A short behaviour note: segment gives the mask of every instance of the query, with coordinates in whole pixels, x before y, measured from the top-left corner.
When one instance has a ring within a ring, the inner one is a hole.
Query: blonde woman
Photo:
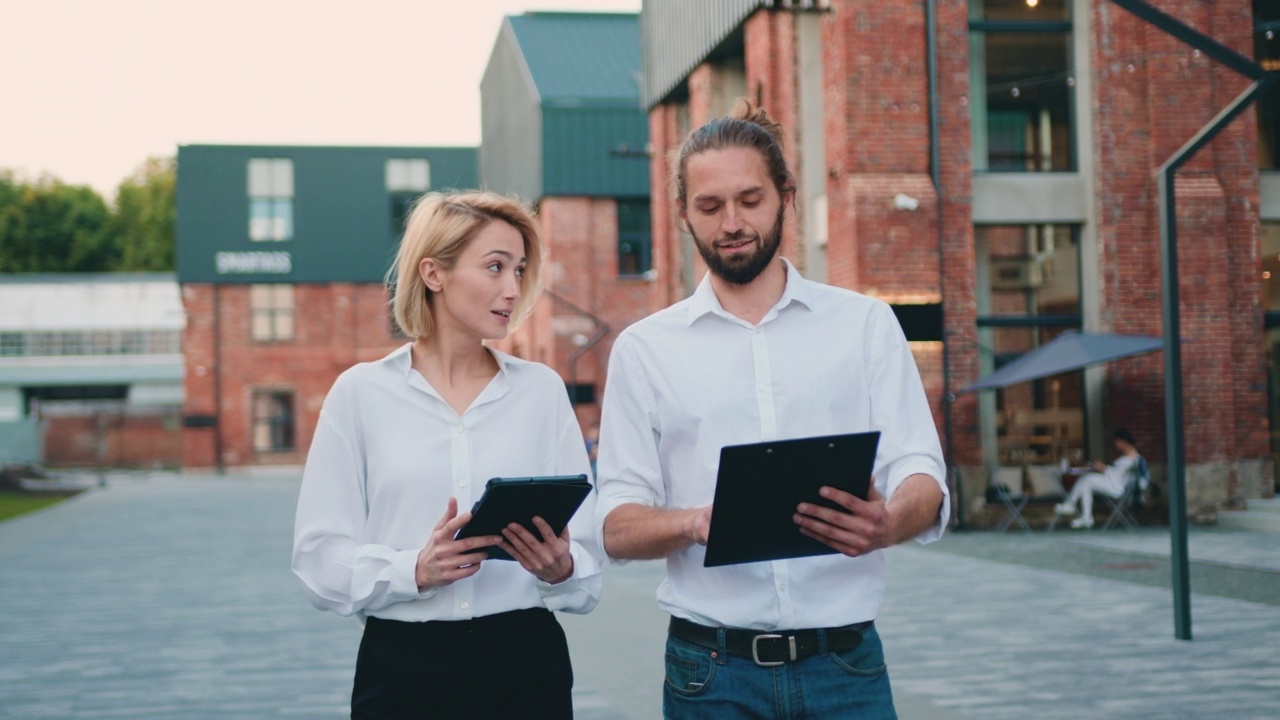
[[[325,400],[304,472],[296,518],[293,565],[315,607],[360,618],[366,625],[356,664],[352,701],[352,718],[571,718],[572,672],[565,637],[551,611],[588,613],[601,597],[602,581],[588,502],[558,537],[537,517],[537,536],[514,524],[503,535],[453,540],[490,477],[590,473],[582,436],[561,378],[546,366],[509,356],[483,344],[503,337],[530,311],[538,291],[543,249],[535,221],[520,203],[489,192],[425,195],[412,212],[392,270],[394,319],[412,341],[379,361],[355,365],[340,376]],[[505,548],[517,561],[484,560],[488,545]]]

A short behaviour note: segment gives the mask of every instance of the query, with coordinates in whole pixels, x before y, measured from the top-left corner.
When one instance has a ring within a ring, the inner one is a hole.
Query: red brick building
[[[691,128],[726,112],[737,95],[759,100],[789,131],[788,156],[799,182],[798,217],[787,232],[783,250],[807,276],[880,297],[910,316],[920,310],[943,317],[940,330],[907,326],[950,461],[957,468],[967,509],[978,509],[989,480],[1022,476],[1025,466],[1110,457],[1109,434],[1118,425],[1130,429],[1161,480],[1165,450],[1163,363],[1158,353],[993,392],[962,395],[961,390],[1005,361],[1070,329],[1152,336],[1162,334],[1158,202],[1154,171],[1247,86],[1247,80],[1106,0],[990,0],[777,2],[646,0],[641,18],[650,127],[655,263],[666,303],[684,296],[696,274],[663,185],[667,157]],[[1200,520],[1274,492],[1268,373],[1268,284],[1280,229],[1280,183],[1275,176],[1276,101],[1238,118],[1181,171],[1176,188],[1179,226],[1188,508]],[[1280,10],[1252,0],[1211,3],[1155,0],[1153,4],[1243,54],[1277,66]]]

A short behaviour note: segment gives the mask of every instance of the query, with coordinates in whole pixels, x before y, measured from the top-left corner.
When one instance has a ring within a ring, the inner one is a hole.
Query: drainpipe
[[[947,278],[944,249],[943,212],[943,198],[940,165],[940,128],[937,55],[936,20],[936,0],[927,0],[925,6],[927,42],[927,60],[929,103],[930,172],[936,195],[936,218],[940,288],[944,290]],[[944,446],[945,460],[948,473],[954,480],[954,493],[953,504],[956,520],[955,530],[965,529],[965,509],[961,474],[953,462],[952,409],[956,396],[951,392],[951,383],[945,307],[945,292],[940,292],[939,314],[942,325],[942,346]]]
[[[214,319],[213,323],[214,357],[213,367],[214,401],[214,435],[215,465],[217,474],[222,475],[225,471],[223,462],[221,411],[222,407],[221,398],[221,357],[220,348],[221,344],[220,327],[221,312],[220,307],[220,284],[215,282],[212,286],[213,292]]]

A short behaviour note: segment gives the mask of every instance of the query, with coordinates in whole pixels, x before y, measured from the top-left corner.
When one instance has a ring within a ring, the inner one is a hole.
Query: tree
[[[110,213],[104,200],[90,187],[67,185],[50,176],[43,176],[33,183],[16,180],[12,174],[0,172],[0,272],[97,272],[109,270],[115,263],[115,252],[105,232]]]
[[[116,256],[116,261],[112,269],[123,271],[173,271],[175,264],[176,176],[174,159],[170,157],[151,157],[118,186],[115,209],[107,226],[106,231]]]

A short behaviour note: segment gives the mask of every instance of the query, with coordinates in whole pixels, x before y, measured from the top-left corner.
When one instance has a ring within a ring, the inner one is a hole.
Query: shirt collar
[[[812,311],[818,299],[814,284],[802,277],[792,263],[785,258],[780,258],[786,269],[786,285],[783,293],[777,302],[760,323],[766,322],[793,302]],[[711,274],[708,270],[690,298],[687,323],[691,325],[704,315],[713,314],[732,320],[737,319],[724,310],[711,284]]]
[[[509,387],[509,368],[515,363],[523,361],[486,345],[486,348],[498,363],[499,369],[495,378],[481,393],[473,403],[472,407],[489,402],[505,395]],[[390,362],[411,385],[421,383],[424,389],[438,397],[438,393],[418,374],[413,373],[411,349],[414,342],[410,341],[384,358],[385,362]]]

